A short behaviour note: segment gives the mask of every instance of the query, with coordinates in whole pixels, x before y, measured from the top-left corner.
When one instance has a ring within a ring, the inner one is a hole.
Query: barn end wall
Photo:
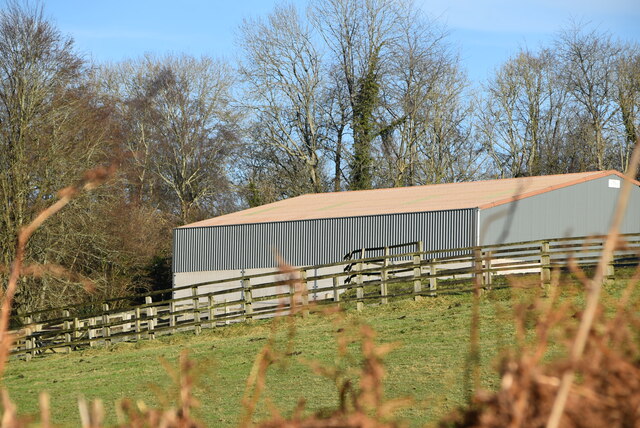
[[[480,211],[480,219],[479,238],[481,245],[486,245],[543,239],[577,236],[602,235],[607,233],[621,188],[609,187],[609,180],[617,180],[621,187],[623,183],[619,176],[612,175],[558,189]],[[626,215],[621,229],[622,233],[640,233],[640,187],[633,185]]]
[[[338,262],[347,253],[355,249],[377,247],[408,243],[423,240],[424,251],[474,246],[476,233],[476,209],[471,209],[426,212],[280,222],[173,229],[173,273],[268,268],[275,267],[274,249],[278,251],[286,262],[296,266],[304,266]],[[408,251],[402,248],[399,252]]]

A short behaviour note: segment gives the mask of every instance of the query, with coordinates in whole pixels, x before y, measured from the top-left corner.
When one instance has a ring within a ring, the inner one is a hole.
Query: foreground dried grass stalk
[[[26,245],[33,234],[45,221],[58,212],[74,198],[83,191],[89,191],[94,189],[114,175],[117,165],[113,164],[108,167],[100,167],[86,172],[81,181],[74,186],[70,186],[59,191],[59,199],[53,204],[38,214],[32,222],[19,231],[17,241],[15,258],[11,268],[8,284],[5,292],[0,291],[0,296],[2,303],[0,317],[0,380],[3,375],[10,350],[13,343],[13,339],[8,330],[11,310],[19,278],[25,271],[23,267],[24,262]],[[41,267],[39,270],[32,267],[26,271],[33,274],[47,271],[46,267]],[[50,270],[65,274],[67,270],[50,268]]]
[[[339,355],[345,357],[348,345],[356,341],[361,342],[362,366],[357,374],[358,382],[354,382],[349,374],[336,367],[325,367],[316,362],[308,362],[314,371],[333,380],[337,386],[340,404],[334,412],[304,415],[304,398],[300,400],[295,412],[290,418],[284,418],[275,407],[271,406],[272,418],[259,423],[253,422],[256,407],[265,388],[268,369],[275,363],[283,363],[292,353],[294,337],[296,333],[296,316],[308,314],[313,305],[309,305],[306,285],[301,281],[297,270],[281,261],[280,270],[285,279],[284,284],[294,291],[289,301],[288,316],[275,318],[272,323],[273,336],[257,356],[248,379],[243,404],[244,412],[239,427],[327,427],[398,428],[400,424],[392,421],[393,411],[407,402],[404,400],[384,401],[382,383],[384,375],[382,357],[392,349],[391,345],[375,345],[375,332],[365,324],[348,329],[338,329],[341,333],[338,338]],[[49,273],[74,276],[58,266],[23,267],[26,244],[33,233],[49,218],[60,210],[83,190],[90,190],[103,182],[113,174],[115,168],[103,168],[90,171],[79,184],[62,190],[58,201],[37,216],[35,220],[19,232],[16,259],[11,269],[9,285],[3,299],[2,316],[0,323],[0,378],[13,340],[7,332],[10,309],[20,275],[28,274],[39,275]],[[192,417],[192,409],[199,404],[191,392],[195,381],[194,364],[184,351],[180,357],[179,370],[175,371],[165,362],[165,368],[174,380],[175,388],[180,392],[177,407],[153,409],[140,402],[134,404],[129,400],[123,400],[117,405],[118,427],[129,427],[197,428],[204,426]],[[104,426],[105,412],[101,399],[90,403],[80,397],[78,405],[82,428],[100,428]],[[19,418],[15,406],[4,389],[2,395],[3,416],[0,423],[2,428],[27,427],[32,421]],[[51,425],[49,396],[43,392],[40,397],[40,426],[47,428]],[[287,322],[288,332],[285,347],[278,346],[275,336],[281,322]],[[325,311],[326,315],[336,314],[336,308]]]
[[[286,356],[291,355],[296,331],[295,315],[306,314],[309,309],[310,304],[304,304],[308,291],[300,279],[299,272],[292,266],[286,263],[276,251],[275,256],[278,263],[280,273],[283,278],[283,285],[294,292],[289,301],[288,316],[284,316],[288,303],[283,300],[279,302],[278,314],[271,322],[271,334],[268,341],[255,358],[252,368],[246,381],[245,392],[242,401],[243,413],[238,427],[244,428],[252,426],[256,407],[265,388],[267,371],[273,364],[286,361]],[[287,322],[287,336],[284,350],[277,346],[275,338],[281,322]]]
[[[87,289],[91,289],[92,283],[82,276],[70,272],[60,265],[38,265],[24,266],[25,253],[27,244],[34,232],[48,219],[57,213],[81,192],[93,190],[113,176],[116,170],[116,163],[108,167],[99,167],[86,172],[81,180],[75,185],[60,190],[58,194],[59,199],[53,204],[38,214],[34,220],[18,232],[15,257],[10,270],[9,279],[6,290],[0,290],[0,298],[2,302],[0,311],[0,379],[2,379],[14,338],[9,332],[9,322],[15,294],[20,276],[24,275],[39,276],[46,274],[51,274],[76,280],[82,283]],[[15,405],[11,401],[6,390],[2,389],[2,401],[3,413],[1,423],[2,428],[28,426],[27,421],[18,418]],[[47,393],[41,393],[40,397],[41,419],[41,426],[45,428],[50,427],[50,416],[49,399]]]
[[[386,374],[382,358],[395,348],[396,344],[376,345],[375,340],[376,332],[368,325],[357,323],[346,328],[340,328],[337,340],[339,357],[344,359],[348,353],[347,346],[354,342],[360,343],[361,361],[359,369],[354,373],[341,369],[340,365],[328,366],[315,361],[306,361],[316,374],[332,380],[336,387],[339,398],[338,407],[331,412],[325,411],[304,415],[304,400],[301,399],[293,415],[288,419],[276,414],[272,419],[259,424],[260,428],[290,427],[296,428],[336,427],[355,428],[397,428],[406,426],[394,416],[396,411],[411,404],[412,400],[407,398],[385,400],[383,393],[383,381]],[[337,324],[344,324],[342,313],[338,312],[335,318]]]
[[[626,246],[619,238],[620,228],[640,159],[640,141],[637,143],[616,208],[614,218],[593,278],[589,278],[574,262],[568,266],[586,292],[586,303],[584,308],[567,303],[557,304],[558,286],[556,274],[550,299],[537,298],[532,305],[516,307],[517,338],[524,344],[526,318],[532,309],[541,315],[536,326],[536,340],[533,345],[523,346],[518,355],[506,358],[502,363],[501,389],[494,394],[478,391],[469,407],[456,413],[442,422],[442,427],[539,427],[556,428],[560,426],[572,428],[621,427],[640,427],[640,349],[638,345],[638,334],[640,323],[637,302],[631,302],[631,296],[640,279],[640,265],[636,271],[620,299],[613,317],[608,319],[600,299],[607,265],[611,262],[615,250]],[[560,332],[567,349],[567,356],[549,363],[542,360],[552,343],[551,339],[553,330]]]
[[[199,405],[192,393],[196,374],[196,366],[193,361],[189,359],[187,351],[183,351],[180,355],[178,371],[165,364],[166,369],[174,380],[174,389],[179,391],[178,401],[176,407],[158,408],[148,408],[143,401],[139,401],[134,404],[130,399],[125,399],[117,403],[116,411],[118,419],[117,427],[124,428],[149,428],[153,427],[166,428],[204,428],[203,424],[193,417],[192,410]],[[102,401],[98,399],[88,403],[84,398],[80,398],[78,402],[79,412],[82,428],[104,428],[105,410]],[[46,428],[50,426],[50,419],[48,397],[41,396],[41,427]],[[9,418],[11,425],[2,424],[2,428],[9,427],[21,428],[29,426],[26,422],[16,419],[15,413]]]
[[[327,366],[315,361],[303,361],[317,374],[332,380],[336,387],[339,400],[338,408],[330,412],[324,411],[307,414],[305,410],[305,400],[301,397],[291,416],[286,418],[276,407],[270,404],[271,418],[255,424],[252,420],[258,400],[266,385],[266,378],[269,367],[278,362],[284,361],[291,353],[295,331],[295,315],[309,312],[313,305],[303,304],[290,308],[289,316],[273,319],[273,333],[271,338],[258,355],[247,381],[247,389],[243,403],[245,411],[240,424],[242,428],[258,427],[263,428],[310,428],[331,427],[354,428],[396,428],[404,426],[394,418],[394,411],[411,403],[408,399],[385,400],[383,394],[383,382],[385,371],[382,358],[394,348],[396,344],[376,345],[375,340],[375,333],[370,326],[358,323],[344,327],[345,320],[343,314],[336,306],[322,311],[322,316],[332,316],[337,326],[342,325],[337,331],[338,357],[346,360],[349,344],[360,343],[361,365],[355,373],[342,368],[340,364]],[[286,278],[285,282],[295,290],[294,301],[305,296],[308,291],[294,268],[280,261],[280,272]],[[285,320],[290,324],[285,349],[279,349],[274,339],[278,323]]]
[[[531,304],[523,303],[515,306],[516,332],[520,342],[526,334],[526,324],[530,319],[532,311],[540,317],[535,328],[535,341],[506,357],[501,364],[501,384],[498,393],[478,392],[470,406],[455,413],[441,422],[441,427],[545,427],[549,420],[564,373],[570,370],[577,374],[576,381],[572,382],[559,426],[572,428],[621,427],[640,427],[640,349],[638,345],[638,332],[640,328],[640,319],[638,301],[631,304],[628,298],[638,285],[640,274],[639,268],[628,283],[621,302],[626,299],[626,303],[617,307],[613,315],[608,316],[603,305],[598,305],[582,357],[574,362],[569,354],[549,362],[544,359],[551,347],[563,343],[569,350],[585,314],[582,308],[565,300],[559,301],[556,293],[548,299],[537,299]]]
[[[179,391],[178,401],[176,407],[158,408],[148,408],[143,402],[137,402],[135,406],[130,400],[123,400],[118,404],[117,411],[119,421],[117,426],[123,428],[161,427],[166,428],[201,428],[205,426],[193,416],[193,409],[199,406],[199,402],[193,395],[193,390],[197,376],[198,367],[188,356],[188,351],[182,351],[179,360],[179,368],[177,372],[165,362],[162,363],[173,379],[175,390]],[[102,424],[90,428],[103,428]]]
[[[277,409],[271,408],[271,418],[255,424],[242,425],[247,427],[268,428],[319,428],[323,427],[360,428],[397,428],[406,426],[394,417],[395,410],[410,404],[411,400],[405,399],[385,400],[383,396],[383,381],[385,373],[382,357],[393,349],[394,345],[375,345],[375,333],[369,326],[361,325],[359,329],[354,329],[361,344],[362,364],[356,376],[357,382],[349,374],[336,366],[325,366],[315,361],[306,362],[314,372],[333,381],[336,386],[339,399],[339,403],[336,409],[330,412],[325,410],[305,415],[305,400],[301,397],[292,415],[285,418]],[[343,336],[338,338],[340,353],[346,355],[346,345],[354,340]]]
[[[595,317],[599,302],[607,265],[612,261],[614,251],[618,243],[620,229],[626,210],[631,191],[633,181],[636,175],[640,161],[640,138],[633,152],[625,177],[624,181],[614,214],[614,218],[604,245],[602,255],[596,269],[593,279],[584,284],[587,291],[587,299],[584,314],[570,352],[571,364],[578,364],[583,355],[584,351]],[[546,428],[558,428],[572,383],[575,377],[575,370],[570,366],[563,374],[557,396]]]

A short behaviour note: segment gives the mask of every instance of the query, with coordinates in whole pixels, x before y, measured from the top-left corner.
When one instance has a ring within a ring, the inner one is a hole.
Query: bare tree
[[[639,134],[638,127],[640,127],[640,47],[636,44],[629,44],[622,47],[621,52],[618,58],[616,78],[614,82],[615,88],[615,92],[614,97],[619,109],[623,132],[623,137],[621,141],[619,153],[619,165],[622,170],[626,170],[629,162],[631,153]]]
[[[40,196],[33,185],[32,167],[33,145],[40,142],[33,129],[51,114],[50,105],[53,98],[77,77],[81,66],[81,60],[73,53],[71,40],[62,36],[43,16],[42,8],[23,8],[17,2],[8,4],[7,8],[0,12],[0,118],[1,122],[0,143],[0,186],[2,209],[2,262],[6,267],[12,258],[13,241],[16,233],[29,218],[32,201]]]
[[[327,137],[324,146],[325,155],[331,158],[333,162],[333,191],[337,192],[343,190],[343,184],[347,178],[345,173],[346,165],[350,160],[348,150],[349,125],[351,122],[351,114],[348,94],[345,82],[341,77],[341,71],[335,65],[327,71],[328,77],[322,104],[323,113],[327,131]]]
[[[618,108],[615,102],[615,82],[620,47],[608,34],[586,29],[577,24],[562,32],[557,42],[557,47],[563,66],[562,74],[565,78],[566,86],[572,100],[580,110],[580,114],[589,120],[590,133],[584,143],[589,149],[589,154],[591,158],[591,168],[604,169],[610,166],[607,162],[607,150],[612,146],[615,132],[613,130]]]
[[[411,16],[399,23],[401,31],[398,38],[394,42],[394,53],[393,60],[389,62],[389,73],[385,74],[381,90],[382,117],[377,120],[383,124],[381,132],[381,157],[383,181],[388,185],[398,186],[413,185],[418,182],[419,146],[425,137],[426,133],[428,111],[432,104],[436,82],[442,75],[441,48],[439,44],[443,36],[434,34],[431,29],[415,16]]]
[[[308,185],[297,187],[300,192],[321,192],[325,190],[325,181],[321,153],[327,132],[322,109],[323,82],[321,74],[321,58],[312,41],[311,29],[302,22],[294,6],[279,7],[265,20],[246,20],[241,28],[241,45],[246,56],[239,69],[246,85],[245,96],[249,102],[245,105],[255,113],[255,119],[263,129],[258,143],[267,144],[287,158],[294,159],[294,163],[304,165],[306,172],[302,178]]]
[[[229,190],[228,161],[237,146],[239,116],[231,106],[231,90],[233,83],[231,70],[223,63],[204,57],[198,59],[187,55],[156,57],[148,55],[138,60],[125,63],[112,70],[109,82],[113,96],[120,100],[119,107],[124,122],[125,148],[131,153],[130,184],[134,198],[156,206],[163,211],[174,213],[182,224],[207,216],[221,213],[227,210],[225,192]]]
[[[111,159],[118,143],[119,129],[112,115],[113,109],[109,99],[103,98],[97,93],[90,71],[74,51],[71,39],[62,35],[44,16],[41,8],[10,3],[0,14],[0,202],[2,206],[0,242],[2,266],[5,270],[14,256],[16,233],[42,208],[49,205],[59,189],[77,181],[84,171]],[[85,195],[73,201],[68,209],[40,228],[27,247],[26,262],[33,275],[23,279],[16,296],[18,307],[25,309],[64,304],[88,298],[79,282],[90,280],[100,295],[122,292],[132,283],[118,274],[129,253],[110,242],[111,232],[101,220],[110,214],[115,195],[120,194],[116,182],[89,196]],[[62,271],[75,273],[61,276],[47,273]]]
[[[252,207],[262,205],[286,198],[299,195],[309,191],[309,184],[308,167],[304,161],[297,157],[282,151],[272,145],[266,144],[246,144],[241,161],[238,182],[241,183],[239,191],[246,204]],[[251,141],[258,141],[265,140],[269,136],[263,136],[264,128],[256,124],[249,129],[247,138]]]
[[[381,78],[394,42],[398,35],[398,24],[401,19],[401,9],[410,5],[394,0],[328,0],[312,2],[311,17],[333,54],[334,58],[342,73],[349,99],[353,147],[350,168],[350,189],[364,189],[372,187],[373,177],[373,164],[372,147],[374,138],[379,135],[380,130],[376,123],[374,114],[379,105]]]
[[[553,147],[558,145],[565,131],[563,116],[566,112],[566,90],[559,76],[556,66],[557,59],[552,51],[544,49],[537,53],[522,51],[514,58],[505,63],[485,88],[486,95],[478,112],[478,127],[483,142],[501,176],[506,177],[513,177],[554,172],[545,167],[545,157]]]
[[[475,163],[479,152],[468,134],[470,130],[470,105],[464,95],[467,85],[466,76],[461,72],[457,57],[452,53],[444,30],[415,11],[409,10],[399,24],[400,33],[394,44],[393,53],[381,86],[381,111],[377,120],[380,125],[381,148],[379,162],[381,166],[380,185],[401,186],[459,180],[473,175]]]
[[[152,75],[159,73],[159,68],[150,57],[122,62],[118,64],[107,64],[99,68],[95,80],[103,96],[108,98],[114,107],[120,123],[122,135],[122,150],[128,153],[125,166],[122,172],[126,177],[126,184],[128,191],[128,200],[137,205],[145,205],[158,207],[158,200],[163,198],[159,193],[161,186],[159,178],[154,172],[153,161],[155,112],[153,106],[154,97],[157,93],[158,89],[154,82]]]
[[[472,180],[478,176],[483,165],[484,150],[472,137],[472,125],[471,121],[473,106],[466,91],[467,87],[466,78],[454,62],[438,81],[427,117],[427,126],[425,136],[419,147],[421,154],[417,175],[420,184],[442,183]]]

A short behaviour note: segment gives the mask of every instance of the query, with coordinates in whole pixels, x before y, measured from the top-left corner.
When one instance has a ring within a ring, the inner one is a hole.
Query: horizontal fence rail
[[[126,341],[135,341],[185,331],[201,332],[202,328],[215,328],[238,322],[271,317],[300,310],[306,314],[310,301],[317,305],[351,301],[359,311],[368,302],[387,304],[391,299],[406,298],[420,299],[426,296],[471,291],[474,283],[489,289],[495,285],[494,280],[504,275],[529,274],[540,287],[550,287],[552,270],[566,267],[569,259],[582,266],[595,265],[600,258],[605,236],[565,238],[477,247],[424,251],[421,242],[372,249],[355,250],[340,262],[295,268],[296,280],[278,270],[204,282],[85,304],[42,310],[21,314],[13,322],[23,327],[13,332],[17,338],[12,354],[28,358],[47,352],[69,352],[73,349]],[[624,244],[618,246],[607,272],[608,277],[613,276],[615,266],[636,265],[640,256],[640,234],[620,235]],[[397,254],[398,248],[416,249]],[[441,254],[463,254],[446,258]]]

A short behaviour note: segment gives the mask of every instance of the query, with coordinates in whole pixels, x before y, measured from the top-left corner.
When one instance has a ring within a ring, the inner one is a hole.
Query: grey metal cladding
[[[341,260],[344,254],[355,249],[400,244],[422,240],[425,251],[473,246],[476,226],[475,209],[441,211],[307,220],[174,229],[173,264],[173,273],[217,270],[242,269],[274,267],[274,249],[289,263],[300,266],[335,262]],[[396,249],[393,253],[397,254],[405,250]]]
[[[517,201],[483,210],[481,214],[480,241],[482,245],[574,236],[585,236],[606,234],[610,225],[613,212],[621,189],[609,187],[609,179],[622,181],[615,174],[597,179],[554,190]],[[640,233],[640,187],[633,186],[627,212],[621,229],[623,233]]]

